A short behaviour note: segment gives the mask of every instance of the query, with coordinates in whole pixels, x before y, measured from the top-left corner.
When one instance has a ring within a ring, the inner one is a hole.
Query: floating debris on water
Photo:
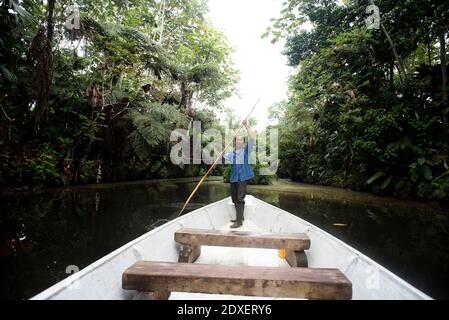
[[[334,223],[333,226],[340,227],[346,227],[349,225],[342,223]]]

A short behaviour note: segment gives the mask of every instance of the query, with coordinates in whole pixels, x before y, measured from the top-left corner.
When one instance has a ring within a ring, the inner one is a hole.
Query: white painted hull
[[[39,299],[143,299],[146,295],[121,289],[123,271],[138,260],[165,261],[177,262],[178,256],[178,245],[174,240],[174,232],[183,227],[211,229],[229,229],[230,219],[235,218],[235,210],[230,198],[226,198],[185,215],[155,229],[116,250],[77,273],[65,279],[32,298]],[[241,230],[248,230],[268,232],[306,232],[311,240],[310,250],[306,251],[310,268],[339,268],[353,283],[353,299],[431,299],[423,293],[361,253],[334,237],[313,225],[287,212],[249,195],[246,199],[245,212],[245,222]],[[216,247],[203,246],[201,255],[197,261],[199,263],[216,264],[289,267],[285,260],[279,258],[276,250],[264,249]],[[256,297],[249,297],[172,292],[171,299],[259,299]]]

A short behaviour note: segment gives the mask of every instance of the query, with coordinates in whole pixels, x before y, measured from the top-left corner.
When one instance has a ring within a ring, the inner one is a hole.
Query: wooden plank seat
[[[304,233],[265,233],[245,231],[234,231],[212,230],[187,228],[183,228],[175,232],[175,241],[181,245],[178,262],[193,262],[198,258],[201,253],[201,245],[212,246],[238,247],[276,249],[285,249],[287,262],[293,267],[308,267],[307,257],[304,251],[310,248],[310,238]]]
[[[124,272],[122,276],[122,287],[126,290],[136,290],[150,293],[149,297],[155,299],[168,299],[170,292],[188,292],[218,294],[225,294],[249,296],[319,299],[352,299],[352,284],[344,274],[337,269],[295,268],[215,265],[167,262],[138,261]]]

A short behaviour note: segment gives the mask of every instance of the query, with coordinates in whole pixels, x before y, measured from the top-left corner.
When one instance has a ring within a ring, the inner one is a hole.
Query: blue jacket
[[[248,143],[243,148],[238,151],[234,148],[233,150],[228,152],[224,154],[223,158],[231,162],[232,166],[230,178],[230,182],[233,183],[241,181],[245,181],[250,180],[254,177],[254,173],[252,168],[249,162],[249,157],[254,148],[255,140],[249,137]]]

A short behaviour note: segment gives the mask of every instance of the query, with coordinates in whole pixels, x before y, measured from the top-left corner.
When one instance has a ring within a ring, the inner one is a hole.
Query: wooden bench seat
[[[286,249],[286,259],[289,264],[294,267],[308,267],[307,257],[304,251],[310,248],[310,239],[305,233],[266,233],[243,231],[231,231],[213,230],[184,228],[175,232],[174,240],[182,246],[179,255],[179,262],[193,262],[198,258],[201,253],[201,245],[212,246],[239,247],[253,248],[282,249]]]
[[[317,299],[352,299],[352,284],[344,274],[337,269],[282,268],[274,267],[235,266],[164,262],[139,261],[127,269],[122,275],[122,288],[128,290],[136,290],[150,293],[150,297],[158,299],[164,298],[168,299],[170,292],[187,292],[252,296],[296,298]]]

